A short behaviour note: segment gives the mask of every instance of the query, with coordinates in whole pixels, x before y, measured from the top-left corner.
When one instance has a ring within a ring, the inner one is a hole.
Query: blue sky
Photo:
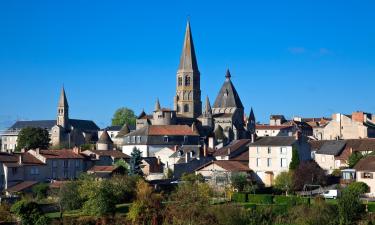
[[[375,76],[375,2],[371,0],[355,1],[316,0],[312,1],[176,1],[77,1],[25,1],[0,1],[0,128],[17,119],[54,119],[60,88],[65,84],[72,118],[92,119],[101,127],[108,125],[115,109],[124,105],[133,109],[137,114],[143,109],[151,111],[158,96],[164,107],[172,107],[175,90],[175,76],[181,51],[187,16],[189,16],[201,75],[202,100],[207,94],[213,102],[224,80],[225,70],[229,67],[232,73],[232,79],[241,97],[247,112],[253,107],[258,121],[266,122],[270,114],[299,115],[308,117],[328,116],[335,112],[349,113],[358,109],[375,113],[374,87]]]

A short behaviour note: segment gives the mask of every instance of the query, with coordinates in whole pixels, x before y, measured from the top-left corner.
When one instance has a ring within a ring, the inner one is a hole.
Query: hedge
[[[240,205],[242,206],[246,209],[256,209],[257,205],[253,203],[244,203]]]
[[[367,205],[368,212],[375,212],[375,202],[369,202]]]
[[[271,195],[248,195],[248,199],[250,203],[259,204],[273,204],[273,196]]]
[[[232,197],[232,201],[236,202],[241,203],[247,202],[247,194],[245,193],[233,193]]]

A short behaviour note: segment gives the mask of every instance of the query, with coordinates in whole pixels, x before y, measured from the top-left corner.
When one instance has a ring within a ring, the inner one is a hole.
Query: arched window
[[[189,106],[190,105],[186,104],[184,106],[184,112],[189,112]]]
[[[191,80],[189,79],[192,79],[188,76],[186,76],[185,79],[185,86],[190,86]]]
[[[178,86],[182,86],[182,77],[178,77]]]

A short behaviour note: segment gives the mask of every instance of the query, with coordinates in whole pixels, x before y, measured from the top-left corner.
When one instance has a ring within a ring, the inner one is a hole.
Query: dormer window
[[[191,82],[191,78],[188,76],[186,76],[185,79],[185,86],[190,86]]]

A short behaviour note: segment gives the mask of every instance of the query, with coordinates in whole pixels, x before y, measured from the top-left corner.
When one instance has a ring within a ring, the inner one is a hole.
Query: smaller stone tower
[[[58,108],[57,119],[57,125],[62,127],[66,129],[68,129],[69,125],[69,107],[68,102],[66,96],[64,87],[62,87],[62,88],[58,105],[57,110]]]

